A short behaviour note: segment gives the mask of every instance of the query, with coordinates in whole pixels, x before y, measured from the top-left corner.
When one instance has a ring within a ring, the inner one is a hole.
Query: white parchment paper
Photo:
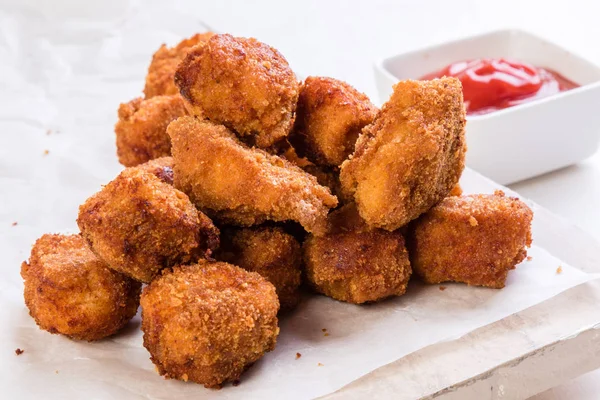
[[[277,349],[258,362],[242,379],[241,386],[212,391],[195,384],[164,380],[156,374],[141,341],[138,318],[119,335],[97,343],[80,343],[38,330],[22,301],[22,283],[19,275],[20,263],[28,257],[31,244],[44,232],[76,232],[75,220],[79,204],[116,175],[121,168],[116,161],[113,130],[118,103],[140,95],[146,68],[152,53],[163,41],[173,45],[181,38],[203,30],[203,24],[175,6],[149,9],[136,2],[113,2],[92,6],[72,19],[56,17],[51,3],[37,10],[15,1],[0,9],[0,134],[3,140],[0,150],[0,268],[3,277],[0,281],[0,350],[3,357],[0,366],[0,385],[6,398],[176,398],[309,398],[327,394],[369,372],[430,344],[455,338],[541,302],[592,277],[550,255],[552,249],[531,248],[532,259],[511,272],[506,289],[497,290],[448,285],[446,291],[413,283],[405,296],[369,306],[348,305],[317,295],[306,300],[292,316],[283,319]],[[462,182],[468,192],[490,192],[495,186],[468,170]],[[17,347],[26,350],[20,357],[13,354]],[[560,264],[563,273],[555,273]]]

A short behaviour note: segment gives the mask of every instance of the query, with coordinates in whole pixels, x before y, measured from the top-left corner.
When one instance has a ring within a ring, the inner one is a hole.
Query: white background
[[[27,13],[43,23],[28,27],[38,38],[54,34],[75,17],[82,18],[92,27],[96,20],[121,19],[124,25],[132,14],[141,15],[150,7],[175,9],[187,17],[184,24],[173,18],[147,20],[147,24],[157,27],[157,34],[147,37],[147,49],[139,49],[149,54],[163,42],[175,43],[179,36],[189,35],[207,25],[215,30],[243,36],[253,36],[276,47],[282,52],[299,75],[328,75],[347,81],[374,99],[378,99],[373,78],[372,65],[374,60],[408,50],[498,28],[520,28],[542,36],[600,64],[600,5],[596,0],[546,1],[506,0],[500,1],[450,0],[426,1],[329,1],[307,0],[295,2],[273,1],[141,1],[108,0],[99,2],[44,0],[1,0],[0,5],[0,41],[10,41],[11,15]],[[600,154],[591,158],[575,166],[511,186],[518,192],[557,213],[569,218],[600,240]],[[559,399],[596,399],[600,389],[600,373],[591,373],[571,383],[538,396],[536,400]],[[130,88],[129,97],[134,97],[143,85],[143,70],[139,72],[139,89]],[[0,74],[4,56],[0,55]],[[11,132],[0,132],[3,137]]]

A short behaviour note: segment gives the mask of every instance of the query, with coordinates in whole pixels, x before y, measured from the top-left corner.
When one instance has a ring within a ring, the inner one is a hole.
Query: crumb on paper
[[[527,256],[526,260],[529,261],[530,261],[534,258],[531,256]]]
[[[320,367],[325,365],[319,362],[317,365]]]
[[[181,375],[181,379],[185,382],[189,381],[188,380],[188,375],[184,373],[185,374]]]
[[[556,274],[561,274],[562,272],[562,266],[558,266],[558,268],[556,270]]]
[[[301,358],[302,354],[301,356],[301,353],[297,352],[295,358],[296,360],[300,358]]]
[[[19,348],[18,347],[15,351],[15,354],[18,356],[24,353],[24,350],[23,350]]]
[[[59,370],[55,370],[55,374],[59,374]]]
[[[324,333],[325,338],[326,337],[330,335],[330,334],[326,332],[327,333]]]
[[[232,383],[232,386],[236,387],[240,385],[241,382],[238,378],[236,381],[235,379]]]
[[[469,224],[474,227],[478,225],[478,222],[476,218],[472,216],[470,216],[469,219]]]
[[[446,286],[439,286],[439,290],[442,291],[446,290]]]
[[[12,223],[11,226],[17,226],[18,225],[18,221],[17,223],[16,221]]]
[[[327,329],[326,328],[322,328],[322,332],[327,332]]]
[[[50,154],[49,153],[49,150],[47,149],[45,150],[44,150],[43,154],[46,155]]]

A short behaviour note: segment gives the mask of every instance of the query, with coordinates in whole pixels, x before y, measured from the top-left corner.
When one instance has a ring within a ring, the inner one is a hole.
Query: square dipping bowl
[[[600,134],[600,67],[552,43],[520,30],[502,30],[402,54],[381,60],[375,64],[375,77],[381,101],[386,102],[392,92],[392,86],[400,80],[417,79],[429,73],[437,71],[454,62],[483,58],[506,58],[553,70],[581,86],[548,97],[482,115],[467,116],[467,165],[499,183],[506,185],[574,164],[594,154],[599,146]]]

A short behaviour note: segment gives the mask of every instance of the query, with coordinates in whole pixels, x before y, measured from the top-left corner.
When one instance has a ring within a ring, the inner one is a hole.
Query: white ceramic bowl
[[[487,114],[467,117],[467,165],[501,184],[509,184],[576,163],[594,154],[598,147],[600,136],[600,68],[588,61],[556,45],[525,32],[517,30],[503,30],[452,42],[384,59],[375,64],[376,81],[382,103],[387,100],[392,91],[392,85],[403,79],[417,79],[425,74],[438,70],[453,62],[486,57],[504,57],[551,69],[582,86],[549,97]]]

